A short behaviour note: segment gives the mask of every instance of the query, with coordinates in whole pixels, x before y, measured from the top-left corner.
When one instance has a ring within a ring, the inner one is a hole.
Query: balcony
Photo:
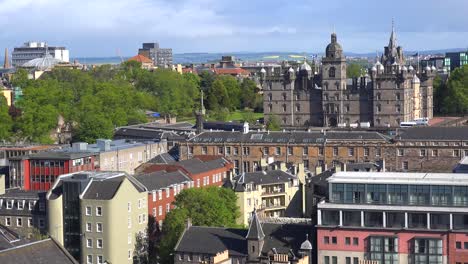
[[[259,209],[261,210],[265,210],[266,211],[270,210],[285,209],[286,207],[286,205],[285,204],[277,203],[265,203],[261,205]]]
[[[262,190],[261,196],[273,196],[282,195],[286,195],[286,193],[284,189],[282,187],[281,189],[271,190]]]

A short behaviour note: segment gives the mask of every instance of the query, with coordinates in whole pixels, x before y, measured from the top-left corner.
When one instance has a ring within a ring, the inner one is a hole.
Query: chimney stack
[[[4,69],[8,69],[12,67],[11,66],[9,60],[8,52],[8,48],[5,48],[4,61]]]

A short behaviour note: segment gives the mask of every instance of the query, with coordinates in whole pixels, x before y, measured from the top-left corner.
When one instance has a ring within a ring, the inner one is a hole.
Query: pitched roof
[[[122,176],[120,177],[111,179],[103,181],[91,181],[86,191],[83,196],[83,200],[84,199],[109,200],[112,199],[117,192],[120,186],[124,180],[126,176]]]
[[[136,61],[142,63],[152,63],[154,62],[150,59],[140,54],[137,55],[132,57],[127,60],[128,61]]]
[[[175,163],[176,161],[176,160],[171,154],[167,153],[162,153],[149,160],[148,163],[157,164],[168,164]]]
[[[257,215],[256,211],[254,210],[251,214],[251,219],[248,232],[246,236],[246,239],[261,240],[263,240],[265,237],[263,230]]]
[[[178,165],[182,167],[187,171],[192,174],[196,174],[204,172],[206,172],[220,168],[223,168],[228,161],[221,157],[216,159],[207,161],[203,161],[198,158],[194,158],[186,160],[183,160],[176,163],[174,163],[174,165]]]
[[[72,160],[86,157],[90,157],[95,155],[95,153],[85,152],[72,152],[50,151],[43,151],[45,152],[41,152],[29,154],[24,156],[20,156],[11,158],[12,159],[22,159],[37,160],[42,159],[61,160]]]
[[[214,71],[217,74],[221,74],[238,75],[249,75],[250,73],[250,72],[241,68],[215,68]]]
[[[184,182],[193,181],[186,174],[179,170],[173,172],[159,171],[146,174],[138,175],[135,176],[137,180],[143,184],[148,190],[148,191],[157,190],[168,187],[175,184],[179,184]]]
[[[324,133],[320,131],[302,132],[251,132],[247,133],[237,132],[215,131],[211,132],[204,132],[188,140],[189,142],[200,143],[264,143],[279,144],[294,143],[299,144],[322,143],[326,141],[330,142],[355,141],[380,141],[384,142],[390,140],[387,137],[377,132],[357,131],[328,131]]]
[[[78,262],[61,246],[51,238],[47,239],[31,243],[0,251],[0,263],[5,264],[28,264],[32,263],[45,264],[54,264],[52,263],[63,264],[70,263],[77,264]]]
[[[417,140],[421,141],[428,140],[468,140],[468,127],[412,127],[414,128],[400,129],[399,134],[396,138],[396,140],[400,140],[404,141],[407,140],[412,141]]]
[[[297,178],[293,175],[288,173],[280,170],[272,170],[270,171],[261,171],[246,173],[244,173],[234,178],[234,186],[235,184],[234,190],[237,192],[241,192],[245,191],[245,184],[249,183],[253,183],[257,185],[264,185],[280,183],[288,182]]]

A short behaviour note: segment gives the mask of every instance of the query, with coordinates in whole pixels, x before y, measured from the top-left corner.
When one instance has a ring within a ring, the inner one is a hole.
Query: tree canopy
[[[9,114],[9,108],[7,104],[7,100],[4,96],[0,94],[0,141],[7,140],[10,138],[12,131],[13,125],[13,121],[10,115]]]
[[[162,263],[173,263],[173,257],[171,254],[177,241],[184,230],[186,221],[190,218],[193,224],[197,226],[237,227],[236,220],[240,214],[236,202],[237,197],[231,189],[215,187],[209,187],[207,188],[198,188],[186,189],[178,194],[174,203],[176,208],[169,212],[165,218],[162,230],[162,238],[159,247],[159,255]]]
[[[455,69],[450,75],[450,76],[445,83],[439,76],[434,81],[434,110],[437,114],[452,115],[463,115],[468,113],[468,65],[464,65],[463,67]]]

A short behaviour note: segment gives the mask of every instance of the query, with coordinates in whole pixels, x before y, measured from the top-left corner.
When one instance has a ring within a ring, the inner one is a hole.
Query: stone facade
[[[312,68],[306,61],[296,69],[289,66],[268,71],[262,69],[261,74],[261,82],[264,92],[264,112],[266,121],[273,115],[278,117],[283,127],[299,127],[322,126],[330,127],[343,126],[359,126],[363,123],[368,123],[372,126],[379,127],[399,127],[401,122],[406,122],[423,117],[432,118],[433,114],[432,95],[433,91],[432,84],[436,72],[434,68],[427,67],[418,73],[412,66],[407,67],[402,48],[397,46],[395,33],[392,29],[389,45],[384,49],[384,53],[374,66],[358,78],[351,79],[346,77],[346,58],[334,32],[331,36],[331,42],[327,47],[319,73],[316,67]]]

